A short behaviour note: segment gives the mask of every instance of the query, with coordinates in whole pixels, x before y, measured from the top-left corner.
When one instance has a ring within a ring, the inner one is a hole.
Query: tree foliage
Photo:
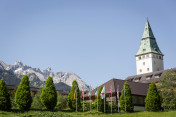
[[[162,107],[164,107],[166,109],[171,110],[175,110],[176,108],[176,72],[169,70],[164,73],[166,74],[162,74],[164,75],[160,78],[158,88],[159,88],[162,101]]]
[[[97,110],[97,98],[98,100],[98,110],[102,112],[104,112],[104,99],[101,98],[101,92],[103,88],[101,85],[98,91],[98,95],[96,100],[95,101],[94,106]],[[105,110],[108,110],[108,104],[106,100],[106,97],[105,99]]]
[[[31,93],[29,83],[29,79],[27,75],[24,75],[22,79],[21,80],[20,85],[19,85],[15,94],[15,101],[19,109],[24,110],[25,110],[25,111],[30,109],[32,101]]]
[[[75,87],[76,89],[77,94],[76,92],[77,95],[77,109],[80,109],[81,108],[80,95],[79,91],[80,93],[78,85],[76,80],[75,79],[72,83],[72,86],[69,95],[68,93],[67,104],[70,109],[76,110],[76,96],[74,100]]]
[[[155,84],[155,82],[151,82],[151,85],[150,83],[149,87],[146,99],[145,100],[145,109],[148,111],[159,111],[161,109],[161,105],[160,96],[157,88]]]
[[[0,81],[0,110],[10,110],[11,108],[11,104],[9,92],[8,92],[6,84],[2,78]]]
[[[62,95],[58,93],[57,96],[57,103],[56,108],[59,110],[63,109],[67,107],[67,96],[66,95]]]
[[[43,105],[49,110],[54,110],[55,107],[57,103],[57,95],[55,87],[53,81],[52,77],[49,76],[46,82],[46,84],[45,88],[42,89],[42,92],[40,98]]]
[[[39,89],[35,95],[34,94],[33,101],[31,107],[34,109],[42,109],[43,107],[43,105],[40,98],[41,92],[42,94],[42,89]]]
[[[125,86],[125,95],[123,99],[123,90],[122,88],[120,99],[120,106],[121,110],[125,111],[125,99],[126,101],[126,111],[129,112],[133,112],[134,108],[132,101],[131,89],[127,81],[126,81],[123,86],[124,88]]]

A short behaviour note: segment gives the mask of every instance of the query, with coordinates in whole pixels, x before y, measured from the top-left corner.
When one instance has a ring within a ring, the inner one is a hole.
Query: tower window
[[[145,65],[145,62],[143,62],[143,65]]]
[[[155,57],[158,59],[158,56]]]
[[[149,71],[149,68],[147,68],[147,71]]]
[[[143,49],[143,51],[146,51],[146,49]]]
[[[155,58],[155,55],[153,55],[153,58]]]
[[[159,55],[159,59],[162,59],[161,55],[160,57]]]
[[[145,55],[143,55],[142,58],[145,58]]]
[[[142,69],[140,69],[140,72],[142,72]]]
[[[147,59],[149,56],[149,54],[147,54]]]
[[[157,68],[157,71],[159,71],[159,68]]]
[[[141,57],[138,57],[139,60],[141,60]]]
[[[154,63],[155,64],[156,64],[155,60]]]

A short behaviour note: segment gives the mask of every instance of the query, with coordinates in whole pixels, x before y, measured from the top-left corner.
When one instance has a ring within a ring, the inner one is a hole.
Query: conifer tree
[[[103,88],[101,85],[98,91],[98,110],[102,112],[104,112],[104,99],[101,98],[101,92]],[[106,97],[105,99],[105,111],[108,110],[108,104],[106,100]],[[94,106],[97,110],[97,100],[96,98],[94,105]]]
[[[10,110],[11,106],[10,96],[8,91],[7,88],[6,84],[2,78],[0,81],[0,110]]]
[[[161,105],[160,96],[157,88],[155,84],[155,82],[151,82],[151,85],[150,83],[149,87],[146,99],[145,100],[145,109],[148,111],[159,111],[161,109]]]
[[[55,107],[57,103],[57,95],[55,87],[53,81],[52,77],[49,76],[46,82],[46,84],[45,88],[42,89],[42,92],[40,97],[41,99],[42,104],[49,110],[54,110]]]
[[[75,87],[76,88],[77,96],[77,109],[80,109],[81,108],[80,95],[79,91],[80,93],[78,85],[76,80],[75,79],[72,83],[72,86],[69,94],[67,100],[67,104],[69,108],[75,110],[76,108],[76,96],[74,100]]]
[[[124,88],[125,86],[125,95],[123,99],[123,90],[122,88],[120,99],[120,106],[121,110],[125,111],[125,99],[126,101],[126,111],[129,112],[133,112],[134,107],[132,103],[132,100],[131,89],[127,81],[126,81],[123,86]]]
[[[29,79],[27,75],[24,75],[22,79],[21,80],[20,85],[19,85],[15,94],[15,103],[16,103],[18,108],[24,111],[26,111],[30,109],[32,101],[32,99],[29,83]]]

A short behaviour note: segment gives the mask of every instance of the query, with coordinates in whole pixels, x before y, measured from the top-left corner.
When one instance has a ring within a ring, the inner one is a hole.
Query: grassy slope
[[[26,112],[22,113],[24,112],[14,111],[10,112],[0,111],[0,117],[22,117],[26,116],[27,117],[50,117],[50,116],[54,117],[58,117],[62,116],[63,117],[74,116],[76,117],[76,113],[75,112],[65,111],[49,112],[51,111],[30,111]],[[125,114],[121,114],[115,113],[111,115],[112,114],[106,114],[100,113],[102,114],[97,115],[95,111],[91,114],[89,112],[85,112],[84,115],[88,117],[88,116],[93,117],[100,117],[98,116],[105,117],[109,116],[114,117],[176,117],[176,111],[164,112],[140,112]],[[77,116],[83,116],[83,113],[82,112],[78,112]]]

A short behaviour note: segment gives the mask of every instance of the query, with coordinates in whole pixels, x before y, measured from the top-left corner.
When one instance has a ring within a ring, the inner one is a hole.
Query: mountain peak
[[[15,61],[13,65],[18,66],[23,66],[23,63],[20,61],[16,61],[16,63]]]

